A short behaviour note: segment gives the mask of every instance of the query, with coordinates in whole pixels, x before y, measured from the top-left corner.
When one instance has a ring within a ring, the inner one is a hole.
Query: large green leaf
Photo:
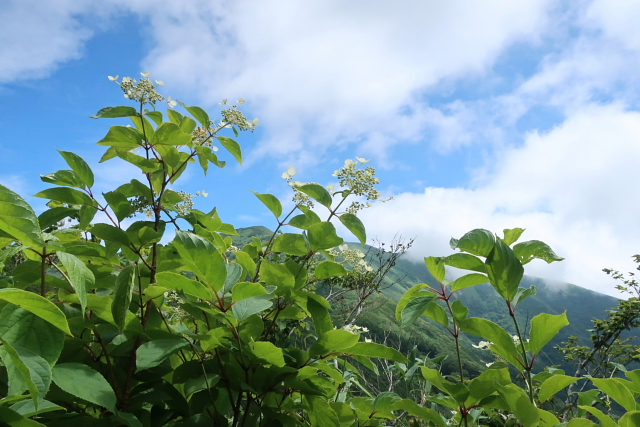
[[[252,315],[265,310],[271,307],[272,303],[271,298],[273,296],[268,294],[244,299],[235,303],[232,307],[232,311],[236,318],[241,322]]]
[[[401,298],[396,306],[395,316],[397,321],[401,321],[402,317],[402,312],[410,301],[419,296],[434,295],[433,292],[425,290],[430,286],[426,284],[417,284],[408,290]]]
[[[474,318],[458,319],[458,324],[463,331],[480,337],[501,347],[511,355],[515,355],[519,354],[517,349],[511,336],[506,330],[497,324],[487,319],[472,317]]]
[[[77,363],[66,363],[57,365],[52,369],[53,377],[53,382],[64,391],[79,398],[105,408],[113,412],[116,412],[116,397],[113,390],[105,378],[98,372],[86,365]]]
[[[225,260],[211,242],[204,238],[189,232],[178,230],[173,243],[186,266],[202,280],[206,282],[213,290],[218,291],[223,287],[227,273]]]
[[[38,221],[41,229],[45,229],[50,226],[55,224],[64,219],[74,215],[78,214],[78,210],[70,208],[62,207],[57,207],[46,210],[38,216]]]
[[[157,285],[170,289],[183,292],[186,294],[194,296],[201,299],[210,300],[214,299],[214,296],[210,289],[206,287],[201,283],[195,280],[190,279],[178,273],[168,271],[164,272],[161,272],[156,275]]]
[[[352,233],[356,236],[362,245],[366,245],[366,230],[362,222],[356,215],[349,213],[343,213],[339,218],[342,224]]]
[[[532,240],[517,244],[513,248],[515,254],[522,264],[526,264],[534,259],[541,259],[549,263],[556,261],[561,261],[565,258],[560,257],[544,242],[536,240]]]
[[[341,351],[344,353],[354,355],[358,355],[376,358],[380,358],[390,360],[401,363],[408,363],[409,361],[405,356],[396,349],[380,344],[372,342],[358,342],[354,346]]]
[[[8,288],[0,289],[0,299],[21,307],[27,310],[61,330],[67,334],[71,335],[66,317],[63,313],[56,305],[44,298],[36,294],[18,289]]]
[[[137,275],[135,265],[129,265],[122,269],[117,276],[115,284],[115,290],[111,310],[114,320],[120,331],[123,331],[125,327],[127,314],[132,300],[132,295],[136,280]]]
[[[148,369],[156,366],[163,362],[168,357],[182,349],[189,346],[189,342],[184,339],[178,337],[174,338],[160,339],[150,341],[145,343],[140,346],[136,354],[136,365],[137,371]]]
[[[328,279],[334,277],[343,276],[348,273],[343,265],[332,261],[323,261],[317,265],[315,271],[315,275],[316,279]]]
[[[162,164],[155,159],[149,159],[125,150],[117,150],[117,156],[122,159],[131,164],[137,167],[144,173],[151,173],[156,171],[162,168]]]
[[[530,401],[524,390],[514,384],[502,385],[496,384],[496,387],[502,398],[506,401],[516,418],[521,422],[524,427],[534,427],[538,426],[540,419],[540,415],[537,408]]]
[[[520,228],[516,228],[512,229],[505,229],[503,230],[504,236],[502,240],[509,246],[510,246],[519,239],[522,234],[525,230],[526,229]]]
[[[100,145],[114,147],[118,149],[128,150],[132,150],[141,145],[142,139],[138,131],[130,127],[122,126],[112,126],[105,137],[96,144]]]
[[[442,258],[438,257],[425,257],[424,259],[426,267],[431,275],[441,284],[445,278],[446,273],[445,269],[445,265]]]
[[[333,224],[329,222],[320,222],[309,227],[308,234],[309,242],[312,250],[317,251],[333,248],[342,244],[343,243],[343,239],[339,237]]]
[[[432,409],[419,405],[411,399],[402,399],[402,400],[395,402],[392,409],[395,410],[401,410],[406,411],[410,414],[414,416],[433,423],[439,427],[446,427],[447,423],[444,419],[439,413]]]
[[[619,423],[619,427],[636,427],[640,425],[640,411],[630,411],[625,414],[620,418]]]
[[[309,351],[311,357],[314,357],[344,350],[348,349],[356,345],[359,340],[359,335],[340,329],[334,329],[327,332],[321,336],[319,338],[311,347]]]
[[[116,107],[104,107],[93,116],[89,116],[92,118],[116,118],[134,116],[138,114],[137,110],[135,108],[128,106],[118,106]]]
[[[452,249],[459,249],[462,251],[470,253],[477,256],[488,257],[493,248],[496,239],[493,233],[484,229],[474,229],[459,239],[451,239],[450,246],[451,244]]]
[[[3,345],[0,354],[7,368],[7,373],[9,380],[9,387],[8,394],[9,396],[22,394],[25,389],[29,390],[30,395],[36,407],[42,402],[49,389],[51,381],[51,368],[46,360],[30,350],[17,346],[13,346],[1,337],[0,339]]]
[[[50,183],[56,185],[73,187],[80,188],[86,188],[86,185],[74,171],[70,170],[59,170],[57,172],[45,175],[41,175],[40,178],[43,182]]]
[[[5,423],[12,427],[45,427],[45,425],[33,420],[28,419],[14,410],[4,406],[0,406],[0,419]]]
[[[333,325],[332,321],[331,316],[328,309],[319,302],[316,301],[314,297],[309,296],[307,303],[307,309],[311,315],[315,327],[316,333],[320,336],[328,331],[333,330]]]
[[[299,234],[289,233],[285,233],[277,236],[273,243],[272,251],[276,252],[280,252],[291,255],[295,255],[302,256],[306,255],[309,251],[305,240],[303,236]]]
[[[503,298],[509,301],[513,300],[518,290],[519,286],[524,274],[524,269],[521,263],[516,256],[513,250],[500,239],[495,242],[495,247],[490,253],[485,262],[488,276],[492,285]]]
[[[267,285],[276,287],[276,295],[283,295],[288,291],[292,290],[295,284],[295,277],[284,264],[271,263],[263,261],[260,267],[260,279],[266,283]]]
[[[218,139],[221,144],[229,151],[240,164],[242,164],[242,150],[240,145],[236,141],[232,139],[227,137],[219,136]]]
[[[95,278],[92,271],[76,256],[65,252],[57,252],[56,255],[67,271],[67,278],[78,296],[80,302],[83,315],[85,311],[87,303],[87,292],[95,287]]]
[[[91,169],[84,159],[78,155],[71,152],[58,150],[63,157],[67,163],[87,187],[93,187],[94,183],[94,175]]]
[[[251,350],[254,355],[272,365],[276,366],[281,367],[285,366],[285,362],[283,354],[282,349],[269,342],[251,342],[250,345]]]
[[[476,273],[472,273],[460,277],[449,284],[451,287],[452,291],[457,291],[466,288],[474,286],[480,284],[488,282],[488,277],[483,274]]]
[[[332,203],[332,197],[330,193],[322,186],[318,184],[314,183],[309,183],[296,187],[296,189],[306,194],[326,207],[330,208]]]
[[[13,304],[6,304],[0,313],[0,336],[12,345],[21,347],[31,351],[43,357],[52,367],[58,359],[62,351],[64,344],[64,333],[50,323],[30,312]]]
[[[462,253],[457,253],[446,257],[441,260],[445,263],[444,264],[457,268],[485,273],[486,273],[486,267],[484,263],[477,257],[473,255]]]
[[[255,262],[251,256],[245,252],[241,251],[236,252],[236,262],[242,266],[246,270],[248,274],[252,276],[255,274],[256,266]]]
[[[155,132],[151,141],[151,144],[156,145],[188,145],[191,141],[191,135],[184,132],[180,128],[180,127],[173,123],[165,122],[158,127]]]
[[[282,207],[281,203],[277,197],[273,195],[269,194],[263,194],[256,192],[252,190],[252,191],[269,210],[274,214],[276,218],[279,218],[282,213]]]
[[[633,393],[619,381],[613,378],[592,378],[591,380],[593,384],[612,398],[628,411],[635,411],[637,405]]]
[[[83,192],[72,188],[64,187],[55,187],[53,188],[46,189],[35,194],[34,197],[39,197],[73,205],[84,205],[93,206],[97,203],[93,201],[90,196]]]
[[[209,117],[206,111],[200,107],[196,106],[188,106],[181,102],[179,102],[181,106],[183,106],[205,129],[210,127],[211,125]]]
[[[93,225],[90,231],[95,236],[102,240],[116,242],[120,244],[125,246],[129,246],[130,242],[125,232],[121,229],[112,225],[103,223],[99,223]]]
[[[117,217],[118,221],[122,221],[126,218],[133,214],[134,210],[130,202],[124,194],[118,191],[110,191],[112,192],[103,193],[103,196]]]
[[[531,327],[529,345],[528,349],[535,355],[541,351],[545,345],[555,337],[561,329],[570,324],[565,313],[558,315],[553,315],[545,313],[541,313],[533,318],[531,321]]]
[[[42,247],[45,245],[37,216],[30,205],[16,193],[4,186],[0,185],[0,230],[21,241],[26,245]]]
[[[601,426],[606,427],[622,427],[625,425],[622,423],[618,424],[608,415],[603,412],[597,408],[590,406],[583,405],[579,405],[579,408],[584,410],[584,411],[588,412],[594,416],[599,420]],[[636,427],[639,425],[637,424],[630,424],[629,427]],[[640,421],[640,418],[637,419]]]
[[[578,378],[560,374],[556,374],[544,381],[540,388],[538,397],[541,402],[547,401],[553,397],[556,393],[572,384],[578,380]]]
[[[430,295],[425,295],[419,296],[409,301],[406,306],[401,313],[401,327],[405,328],[413,324],[419,317],[423,315],[428,306],[433,303],[436,299],[435,293]]]

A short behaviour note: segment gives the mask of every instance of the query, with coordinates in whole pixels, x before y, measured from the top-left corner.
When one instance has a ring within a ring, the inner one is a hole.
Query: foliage
[[[340,185],[338,189],[293,180],[294,167],[283,175],[293,188],[295,206],[287,213],[276,196],[254,192],[278,222],[275,231],[265,240],[247,235],[241,247],[234,246],[235,227],[221,219],[216,209],[206,213],[196,209],[192,195],[172,189],[187,168],[197,164],[207,174],[211,165],[224,168],[218,146],[241,164],[242,148],[229,134],[253,130],[259,121],[247,119],[236,105],[224,109],[217,123],[203,109],[163,97],[145,72],[142,79],[110,77],[136,106],[105,107],[93,118],[129,119],[133,126],[113,125],[97,144],[107,147],[101,162],[118,159],[138,167],[141,176],[99,196],[91,167],[75,153],[60,151],[69,168],[41,176],[42,181],[54,185],[34,195],[48,200],[48,209],[38,215],[21,196],[0,185],[0,258],[5,274],[0,280],[0,424],[19,427],[46,426],[297,426],[360,427],[390,425],[447,425],[554,426],[559,423],[552,398],[578,379],[552,369],[534,374],[533,363],[546,344],[568,323],[566,315],[541,314],[533,318],[525,335],[515,314],[519,303],[536,291],[519,287],[526,263],[536,258],[551,262],[561,260],[544,242],[532,241],[515,244],[524,229],[506,230],[502,239],[485,230],[474,230],[450,244],[461,252],[445,257],[424,259],[439,286],[416,285],[400,300],[395,313],[402,326],[410,328],[424,316],[441,325],[452,338],[457,360],[455,377],[442,370],[444,357],[429,357],[396,345],[388,334],[381,344],[368,338],[355,320],[368,313],[363,309],[385,284],[385,275],[406,247],[401,244],[378,260],[377,268],[361,263],[335,230],[339,222],[364,245],[367,231],[356,214],[380,197],[374,170],[365,159],[349,160],[334,174]],[[636,398],[640,393],[640,373],[626,372],[627,378],[592,378],[593,385],[628,411],[618,420],[590,405],[593,394],[580,393],[578,416],[568,426],[593,425],[584,416],[587,412],[605,425],[637,426]],[[458,291],[488,281],[501,297],[517,332],[515,337],[488,319],[469,317],[467,308],[453,297]],[[464,333],[480,336],[498,360],[482,373],[465,369],[461,344]],[[355,291],[355,305],[336,329],[331,304],[316,288],[321,285]],[[448,283],[446,265],[471,272]],[[169,105],[166,115],[155,108],[163,100]],[[185,114],[172,109],[180,104]],[[371,381],[378,374],[384,381]]]

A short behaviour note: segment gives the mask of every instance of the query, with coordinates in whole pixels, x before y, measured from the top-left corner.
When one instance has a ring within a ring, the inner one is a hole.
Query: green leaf
[[[529,349],[534,355],[540,352],[546,344],[550,342],[558,333],[563,328],[569,324],[567,317],[566,312],[560,315],[553,315],[545,313],[542,313],[534,317],[531,321],[531,327],[529,345]]]
[[[209,289],[199,282],[188,278],[178,273],[167,271],[161,272],[156,275],[157,284],[166,288],[184,292],[186,294],[191,295],[204,300],[211,300],[214,298],[213,294]]]
[[[135,285],[136,273],[134,265],[129,265],[120,271],[116,279],[115,286],[115,290],[111,309],[114,321],[122,333],[125,327],[127,314],[129,311],[129,307],[132,300],[132,293]]]
[[[529,297],[537,294],[537,288],[534,286],[532,286],[528,288],[518,288],[518,289],[512,301],[511,300],[512,305],[516,306],[527,298]]]
[[[423,315],[431,319],[432,319],[446,327],[448,327],[449,321],[448,315],[443,307],[438,304],[434,302],[434,303],[428,305],[424,311]]]
[[[514,355],[519,354],[511,336],[504,328],[489,320],[481,318],[468,318],[466,319],[458,319],[459,326],[463,331],[483,338],[505,349],[509,354]]]
[[[191,141],[191,135],[184,132],[180,127],[173,123],[166,122],[158,126],[151,141],[151,145],[171,145],[175,146],[184,145],[188,145]]]
[[[251,350],[254,355],[272,365],[276,366],[281,367],[285,366],[285,363],[283,354],[282,349],[277,347],[273,344],[269,342],[251,342],[250,345]]]
[[[110,224],[99,223],[93,225],[90,231],[92,234],[102,240],[116,242],[120,244],[125,246],[129,246],[130,242],[125,231]]]
[[[27,388],[36,408],[44,398],[48,391],[51,381],[51,368],[46,360],[30,350],[17,346],[15,347],[1,337],[0,340],[3,345],[1,354],[7,368],[7,372],[9,379],[9,386],[8,395],[20,395]]]
[[[34,197],[39,197],[73,205],[85,205],[94,206],[96,203],[87,194],[75,189],[64,187],[54,187],[39,192],[34,195]]]
[[[252,315],[265,310],[271,307],[272,301],[269,300],[273,297],[270,295],[263,295],[259,296],[253,297],[239,301],[232,306],[232,311],[236,318],[241,322]]]
[[[401,363],[409,363],[409,360],[401,353],[396,349],[380,344],[372,342],[358,342],[354,346],[341,351],[344,353],[352,355],[358,355],[376,358],[380,358],[390,360]]]
[[[221,290],[225,282],[227,272],[226,267],[226,262],[218,250],[209,241],[204,238],[189,232],[178,230],[173,243],[180,255],[182,260],[189,269],[216,291]]]
[[[534,427],[538,426],[540,420],[540,416],[537,409],[534,404],[530,402],[528,396],[521,388],[514,384],[510,384],[503,386],[496,383],[496,387],[500,395],[507,403],[516,417],[522,424],[525,427]]]
[[[466,234],[458,240],[454,239],[451,239],[451,245],[452,249],[459,249],[464,252],[467,252],[474,255],[485,257],[489,256],[494,246],[496,240],[494,234],[487,230],[483,229],[474,229]]]
[[[238,162],[238,163],[242,164],[242,150],[240,145],[236,141],[232,139],[227,137],[219,136],[217,138],[222,145],[231,153]]]
[[[96,144],[124,150],[132,150],[138,147],[142,144],[142,139],[138,131],[130,127],[120,126],[112,126],[105,137]]]
[[[47,361],[52,367],[58,359],[62,351],[64,344],[64,333],[53,325],[30,312],[13,304],[6,304],[0,313],[0,337],[14,346],[18,346],[31,351],[39,355]]]
[[[612,418],[595,407],[583,405],[579,405],[579,409],[580,408],[590,413],[596,417],[599,421],[601,426],[606,427],[619,427],[619,426]],[[630,424],[629,427],[635,427],[639,424]],[[625,425],[620,422],[620,427]],[[640,418],[637,419],[640,421]]]
[[[561,261],[565,258],[560,257],[544,242],[536,240],[532,240],[516,244],[513,249],[515,254],[522,264],[526,264],[534,259],[541,259],[550,264],[555,261]]]
[[[525,230],[526,229],[520,228],[515,228],[513,229],[505,229],[503,230],[504,236],[503,241],[504,241],[506,245],[510,246],[519,239],[522,234]]]
[[[597,427],[597,425],[593,422],[587,419],[581,418],[574,418],[564,425],[562,424],[558,425],[561,427]],[[628,426],[631,427],[636,427],[634,426]]]
[[[232,290],[232,301],[235,302],[241,301],[241,300],[257,296],[266,295],[269,293],[266,289],[264,285],[260,283],[250,282],[240,282],[235,285]]]
[[[330,193],[322,186],[318,184],[313,183],[310,183],[299,186],[297,186],[296,189],[306,194],[326,207],[330,208],[332,203],[332,197]]]
[[[36,294],[18,289],[8,288],[0,289],[0,299],[21,307],[53,325],[67,334],[71,336],[66,317],[62,311],[54,304],[46,299]]]
[[[256,265],[254,261],[250,255],[242,251],[238,251],[240,252],[236,252],[236,262],[242,266],[248,273],[251,276],[255,275]]]
[[[128,106],[119,106],[115,107],[107,107],[103,108],[96,113],[96,115],[89,117],[94,119],[103,118],[118,118],[123,117],[136,116],[138,113],[135,108]]]
[[[163,121],[163,116],[161,112],[159,111],[149,111],[145,113],[144,114],[144,115],[152,119],[158,127]]]
[[[163,166],[155,159],[151,160],[128,151],[120,150],[116,151],[118,157],[133,165],[137,167],[144,173],[151,173],[159,169]]]
[[[490,253],[485,262],[489,278],[492,285],[501,296],[508,301],[512,301],[516,294],[524,274],[524,269],[522,265],[511,248],[505,244],[502,240],[498,239],[495,243],[495,247]]]
[[[58,150],[63,157],[67,163],[87,187],[93,187],[94,183],[94,175],[91,169],[84,159],[76,154],[71,152]]]
[[[433,423],[439,427],[446,427],[447,423],[440,414],[432,409],[419,405],[412,400],[408,399],[403,399],[399,401],[394,403],[393,410],[400,410],[407,411],[411,415]]]
[[[136,366],[137,372],[157,366],[163,362],[168,357],[182,349],[189,346],[189,344],[185,339],[178,338],[160,339],[152,340],[141,345],[137,351],[136,356]]]
[[[268,285],[276,287],[276,295],[283,295],[288,291],[292,290],[295,285],[295,277],[284,264],[276,264],[263,261],[260,267],[260,279]]]
[[[315,275],[316,279],[328,279],[334,277],[343,276],[348,273],[344,266],[338,263],[330,261],[323,261],[316,266]]]
[[[0,406],[0,419],[5,423],[12,427],[45,427],[45,425],[33,420],[26,418],[22,415],[15,411],[11,409],[6,407]]]
[[[356,236],[362,245],[366,245],[366,231],[364,225],[360,219],[356,215],[349,213],[343,213],[339,218],[342,224],[352,233]]]
[[[471,273],[473,274],[464,275],[450,283],[451,289],[453,291],[457,291],[466,288],[474,286],[480,284],[488,282],[488,277],[482,274],[476,273]]]
[[[74,187],[83,189],[87,186],[74,171],[70,170],[60,170],[54,173],[45,175],[41,175],[40,178],[43,182],[50,183],[56,185]]]
[[[442,258],[438,257],[425,257],[424,259],[426,267],[431,275],[441,284],[445,278],[446,273],[445,269],[445,265]]]
[[[282,206],[278,198],[270,194],[262,194],[251,190],[269,210],[274,214],[276,218],[279,218],[282,213]]]
[[[33,401],[29,400],[23,400],[16,403],[11,406],[11,409],[15,411],[21,415],[25,417],[31,417],[48,412],[55,411],[63,411],[66,409],[61,406],[55,404],[46,400],[44,400],[38,405],[37,410]]]
[[[477,257],[473,255],[461,253],[457,253],[446,257],[441,260],[445,263],[444,264],[457,268],[485,273],[487,272],[485,264]]]
[[[330,353],[337,352],[348,349],[356,345],[359,340],[359,335],[340,329],[334,329],[327,332],[321,336],[319,338],[311,347],[309,351],[311,357],[324,356]]]
[[[630,411],[632,412],[628,412],[621,417],[619,421],[619,427],[637,427],[640,423],[640,411]]]
[[[33,246],[44,247],[45,245],[37,216],[30,205],[16,193],[4,186],[0,185],[0,230],[21,241],[26,245]]]
[[[330,314],[328,309],[319,302],[315,300],[315,294],[310,294],[307,301],[307,309],[311,315],[315,327],[316,333],[320,336],[328,331],[333,330],[333,325]]]
[[[113,390],[105,378],[99,373],[86,365],[78,363],[66,363],[57,365],[52,369],[53,377],[53,382],[64,391],[79,398],[105,408],[113,412],[116,412],[116,397]]]
[[[297,234],[289,233],[281,234],[274,239],[272,250],[275,252],[280,252],[291,255],[295,255],[302,256],[306,255],[309,251],[305,240],[303,235]]]
[[[610,378],[590,378],[593,384],[612,398],[619,404],[624,407],[628,411],[636,411],[636,402],[632,392],[620,382],[616,379]]]
[[[324,397],[307,395],[305,397],[310,407],[308,414],[312,427],[341,427],[337,414],[335,412]]]
[[[103,193],[103,196],[117,217],[118,221],[122,221],[126,218],[133,214],[134,210],[130,202],[125,195],[118,191],[110,191],[112,192]]]
[[[62,207],[55,207],[57,208],[52,208],[45,211],[38,216],[38,222],[41,229],[45,229],[55,224],[64,219],[77,214],[79,210],[70,208]]]
[[[578,378],[561,374],[557,374],[549,378],[541,385],[538,398],[540,402],[546,401],[552,398],[556,393],[572,384],[578,380]]]
[[[410,301],[419,296],[433,295],[433,293],[424,289],[429,288],[429,285],[423,283],[415,285],[406,292],[401,298],[396,306],[395,316],[397,321],[401,321],[402,317],[402,312]]]
[[[85,312],[87,303],[87,292],[95,287],[95,278],[92,271],[78,258],[74,255],[63,252],[57,252],[56,255],[67,271],[68,280],[78,296],[81,306],[83,317]]]
[[[309,227],[308,234],[309,243],[313,251],[318,251],[333,248],[342,244],[343,243],[343,239],[339,237],[333,224],[329,222],[320,222]]]
[[[408,303],[401,313],[401,327],[405,328],[413,324],[419,317],[423,315],[428,306],[433,303],[436,298],[437,297],[433,294],[429,295],[425,295],[417,297],[408,302]]]
[[[206,111],[200,107],[196,106],[192,106],[190,107],[181,102],[179,103],[205,128],[209,128],[211,125],[209,117]]]

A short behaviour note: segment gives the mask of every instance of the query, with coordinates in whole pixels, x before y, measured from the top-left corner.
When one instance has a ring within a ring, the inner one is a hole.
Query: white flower
[[[330,184],[332,185],[328,185],[327,188],[330,191],[334,191],[334,190],[336,186],[335,184]]]
[[[284,179],[288,180],[292,176],[285,171],[285,172],[280,176]]]
[[[147,72],[142,72],[140,73],[143,77],[147,78],[151,76],[151,73]]]
[[[208,197],[209,194],[205,191],[203,190],[201,193],[202,196],[204,197]]]
[[[215,152],[219,151],[219,148],[216,146],[211,146],[212,151],[216,151]]]
[[[168,96],[167,101],[168,105],[172,108],[176,107],[177,105],[177,101],[173,100],[171,96]]]
[[[238,104],[242,104],[246,102],[244,98],[241,98],[238,100],[237,101]]]
[[[226,99],[224,99],[219,103],[222,105],[226,105],[228,103],[228,99],[224,98]]]
[[[356,164],[357,163],[350,159],[346,159],[348,160],[345,160],[344,166],[348,168],[349,167]]]
[[[289,176],[293,176],[297,173],[297,169],[295,167],[291,166],[289,166],[286,171],[286,172]]]
[[[369,343],[373,342],[371,341],[373,340],[369,338],[365,338],[364,341],[364,342]]]
[[[123,77],[122,82],[124,83],[128,83],[133,81],[134,80],[129,77]]]
[[[156,84],[160,86],[160,85],[164,85],[164,82],[162,81],[156,80],[156,82],[155,80]]]
[[[259,126],[260,122],[259,118],[254,118],[252,122],[253,126],[255,127]]]
[[[369,265],[366,266],[366,271],[370,272],[373,271],[373,267],[372,267]]]
[[[372,159],[367,160],[363,158],[357,157],[356,158],[359,162],[363,164],[366,163],[370,162],[371,160]]]
[[[333,174],[331,175],[335,177],[339,175],[340,173],[340,171],[339,170],[335,170]]]
[[[339,249],[342,251],[348,250],[348,246],[347,244],[343,244],[339,246]]]
[[[519,339],[518,335],[513,335],[512,338],[515,345],[519,345],[520,343],[520,337]]]
[[[488,363],[485,363],[486,367],[489,367],[495,363],[496,362],[492,362]]]
[[[489,349],[492,343],[487,341],[480,341],[478,345],[476,345],[472,344],[472,345],[474,348],[483,349]]]
[[[117,80],[119,77],[119,75],[114,76],[116,77],[110,76],[108,76],[108,79],[112,81],[117,81]]]

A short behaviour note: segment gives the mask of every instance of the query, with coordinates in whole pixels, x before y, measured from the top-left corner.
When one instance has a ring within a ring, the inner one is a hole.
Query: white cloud
[[[79,16],[87,13],[98,14],[103,7],[87,0],[58,0],[54,1],[28,0],[11,0],[0,3],[0,59],[0,83],[33,78],[40,78],[48,76],[60,63],[81,57],[83,43],[94,33],[87,26],[80,23]]]
[[[523,227],[527,229],[523,239],[544,240],[566,261],[548,266],[540,261],[528,265],[527,273],[553,279],[566,281],[606,293],[615,293],[611,282],[600,270],[606,266],[630,272],[633,266],[629,257],[638,252],[637,243],[640,239],[640,230],[637,226],[637,219],[640,215],[640,203],[636,197],[638,193],[637,166],[640,161],[640,113],[625,111],[618,105],[602,106],[594,105],[575,114],[560,126],[546,134],[530,134],[523,147],[510,149],[497,159],[494,171],[476,188],[428,188],[421,194],[406,192],[397,195],[395,201],[366,210],[362,215],[371,236],[375,235],[388,240],[398,232],[407,237],[418,236],[413,252],[414,256],[443,255],[451,253],[448,243],[450,237],[458,237],[474,228],[484,228],[501,233],[504,228]]]

